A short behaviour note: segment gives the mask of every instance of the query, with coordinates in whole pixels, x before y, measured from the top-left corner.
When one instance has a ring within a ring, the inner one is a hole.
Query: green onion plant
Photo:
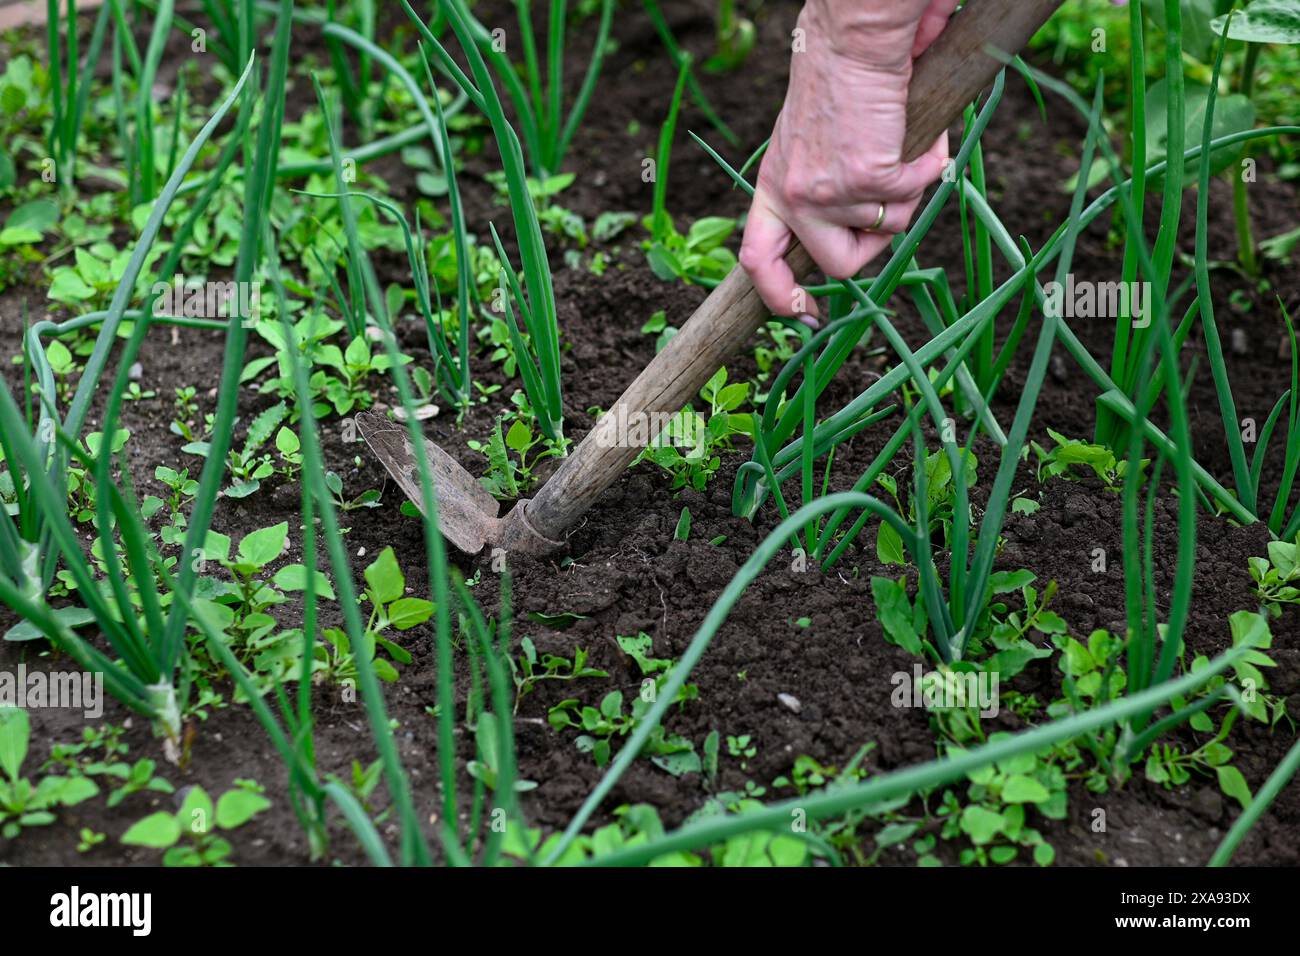
[[[566,115],[563,75],[567,33],[568,0],[551,0],[549,5],[544,68],[539,53],[536,34],[533,26],[531,0],[517,0],[518,28],[523,60],[520,69],[510,60],[508,34],[502,29],[489,30],[474,16],[465,0],[439,0],[439,15],[450,24],[472,65],[477,58],[491,67],[491,75],[502,84],[517,119],[526,161],[540,183],[562,170],[563,163],[592,98],[606,53],[615,0],[600,0],[600,17],[595,41],[580,85]],[[406,11],[419,25],[426,42],[432,41],[442,68],[449,76],[463,78],[464,74],[436,40],[432,26],[424,23],[404,0]],[[497,101],[491,82],[474,67],[474,82],[491,100]],[[497,128],[491,111],[499,109],[499,103],[480,102],[472,93],[471,97]],[[469,56],[471,46],[478,56]],[[498,140],[504,154],[507,147]]]
[[[104,673],[106,687],[127,705],[153,719],[158,730],[174,741],[179,735],[184,693],[178,694],[176,678],[184,660],[181,642],[167,640],[164,612],[172,596],[171,568],[159,557],[130,488],[112,481],[113,440],[128,370],[149,323],[149,308],[136,315],[131,341],[124,353],[118,378],[102,418],[104,438],[94,454],[78,440],[89,402],[131,293],[172,198],[200,150],[239,97],[254,71],[252,59],[242,76],[179,161],[150,216],[106,315],[93,317],[102,324],[99,338],[67,417],[61,423],[53,406],[53,389],[41,387],[41,416],[34,434],[7,387],[0,389],[0,426],[5,462],[19,498],[27,502],[16,529],[6,516],[0,523],[5,568],[0,577],[0,593],[7,604],[83,667]],[[67,510],[63,463],[72,459],[97,476],[96,546],[88,558]],[[63,564],[85,609],[53,611],[42,600],[58,562]],[[94,621],[120,660],[114,660],[78,636],[69,622]],[[174,269],[181,243],[163,267]],[[95,565],[103,567],[102,581]]]
[[[1265,44],[1300,45],[1300,6],[1292,0],[1255,0],[1243,10],[1227,12],[1211,21],[1210,28],[1220,36],[1244,43],[1245,49],[1236,86],[1238,94],[1249,103],[1255,91],[1255,80],[1261,49]],[[1231,178],[1234,197],[1234,215],[1237,233],[1239,261],[1250,276],[1259,274],[1258,252],[1251,221],[1248,187],[1250,179],[1243,169],[1233,168]],[[1253,108],[1249,116],[1253,122]]]
[[[470,100],[488,116],[501,157],[523,270],[522,283],[511,268],[503,268],[498,298],[505,313],[521,375],[541,432],[556,448],[564,448],[559,332],[550,266],[538,216],[528,184],[519,138],[507,119],[488,62],[480,48],[472,19],[465,15],[458,0],[440,0],[440,6],[470,65],[472,79],[457,67],[450,54],[405,0],[402,4],[423,39]],[[500,262],[511,262],[494,226],[492,232]]]
[[[705,93],[695,73],[690,55],[677,41],[663,12],[656,0],[641,0],[654,28],[675,66],[686,75],[686,83],[694,103],[708,121],[728,143],[734,146],[739,144],[739,139],[717,112]]]
[[[53,161],[55,178],[64,196],[71,196],[76,174],[77,144],[86,109],[91,79],[100,59],[108,21],[109,7],[100,8],[86,50],[85,62],[79,66],[79,30],[75,0],[68,0],[66,6],[55,0],[47,0],[47,52],[52,108],[52,119],[48,142],[49,158]]]

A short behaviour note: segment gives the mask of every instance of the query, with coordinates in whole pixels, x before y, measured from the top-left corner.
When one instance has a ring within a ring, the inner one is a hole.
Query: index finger
[[[818,317],[816,302],[799,284],[784,257],[789,250],[794,236],[789,227],[768,204],[761,189],[755,195],[748,216],[739,256],[740,263],[750,278],[763,301],[774,315]]]

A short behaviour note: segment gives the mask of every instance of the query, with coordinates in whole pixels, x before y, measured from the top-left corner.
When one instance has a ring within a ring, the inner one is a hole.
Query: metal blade
[[[498,501],[454,459],[431,441],[424,439],[424,452],[432,475],[437,506],[439,531],[456,547],[469,554],[477,554],[493,536],[498,525]],[[410,500],[423,512],[421,487],[417,463],[406,426],[375,412],[360,412],[355,417],[358,428],[366,442]]]

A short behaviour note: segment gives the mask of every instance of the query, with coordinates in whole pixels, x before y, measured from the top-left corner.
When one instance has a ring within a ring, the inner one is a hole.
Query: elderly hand
[[[928,152],[910,163],[902,160],[908,93],[913,61],[936,39],[957,5],[957,0],[809,0],[799,18],[787,97],[761,165],[739,257],[766,305],[777,315],[798,315],[811,323],[817,316],[816,302],[799,287],[783,257],[796,236],[820,268],[833,278],[851,278],[889,244],[893,235],[906,230],[926,188],[940,177],[948,158],[946,133]]]

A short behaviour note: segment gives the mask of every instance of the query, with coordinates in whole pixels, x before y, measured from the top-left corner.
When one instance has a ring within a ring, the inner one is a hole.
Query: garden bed
[[[700,744],[715,730],[722,741],[717,773],[676,775],[637,759],[602,804],[592,825],[614,822],[619,806],[648,803],[671,829],[722,792],[784,800],[798,757],[842,769],[860,753],[867,778],[934,759],[940,751],[931,713],[892,704],[893,674],[911,672],[917,658],[885,638],[870,579],[902,573],[879,563],[870,533],[829,573],[794,569],[787,549],[748,587],[690,679],[699,694],[668,714],[666,729]],[[514,650],[527,635],[540,653],[572,659],[578,648],[607,676],[541,683],[519,701],[515,721],[519,777],[538,785],[521,796],[528,823],[549,832],[562,830],[605,772],[547,714],[567,697],[594,704],[614,689],[633,699],[643,684],[642,664],[615,639],[649,635],[653,659],[678,660],[728,582],[777,522],[770,504],[751,523],[732,514],[732,481],[750,446],[740,441],[705,490],[674,491],[665,472],[645,461],[623,473],[573,532],[563,561],[510,556]],[[578,440],[655,354],[655,336],[640,329],[656,310],[679,327],[706,295],[704,288],[659,280],[631,234],[593,248],[611,259],[602,275],[563,266],[563,246],[550,239],[565,376],[565,433]],[[1009,516],[996,568],[1034,573],[1039,590],[1055,581],[1053,608],[1082,641],[1096,628],[1125,632],[1121,495],[1094,477],[1040,479],[1032,453],[1014,482],[1015,496],[1041,504],[1035,512]],[[1036,820],[1059,865],[1202,865],[1240,811],[1209,773],[1171,787],[1145,778],[1140,765],[1130,780],[1098,794],[1072,773],[1064,818]],[[652,186],[640,180],[641,159],[651,154],[677,73],[647,20],[631,14],[614,19],[616,44],[566,169],[577,175],[563,203],[589,223],[605,211],[649,212]],[[1076,170],[1085,123],[1057,100],[1042,120],[1029,90],[1014,75],[984,140],[991,203],[1010,228],[1037,248],[1068,215],[1070,196],[1061,186]],[[196,783],[215,795],[245,777],[264,785],[273,805],[240,831],[233,858],[240,864],[306,864],[309,847],[284,796],[288,774],[248,707],[227,701],[192,721],[188,763],[158,769],[177,789]],[[120,424],[132,433],[125,454],[139,493],[159,493],[154,467],[197,468],[170,427],[174,389],[193,385],[201,412],[213,410],[224,345],[221,333],[157,327],[142,347],[142,383],[157,397],[126,403]],[[1215,273],[1215,302],[1240,416],[1263,421],[1290,379],[1279,292],[1294,315],[1300,308],[1300,264],[1266,261],[1272,292],[1240,292],[1233,273]],[[420,522],[399,511],[404,496],[362,445],[344,444],[337,417],[321,421],[325,465],[340,476],[349,496],[379,488],[382,505],[340,514],[355,578],[388,546],[412,586],[426,579],[425,545]],[[1268,530],[1199,515],[1196,577],[1185,639],[1190,654],[1214,655],[1230,647],[1229,615],[1259,608],[1247,561],[1267,553]],[[0,863],[113,865],[157,862],[157,852],[118,844],[127,826],[177,798],[145,792],[110,810],[99,799],[60,811],[58,823],[0,842]],[[755,17],[759,39],[742,72],[701,78],[713,103],[748,148],[764,140],[782,103],[796,3],[767,3]],[[402,634],[413,660],[385,690],[400,752],[430,837],[439,803],[435,659],[430,622]],[[341,700],[338,686],[320,685],[312,693],[320,771],[346,778],[375,759],[360,703]],[[1058,345],[1028,437],[1050,449],[1049,428],[1069,438],[1092,440],[1095,387]],[[673,157],[669,207],[681,219],[741,215],[748,201],[706,155],[681,137]],[[275,477],[249,498],[219,500],[212,526],[237,541],[249,531],[289,522],[287,561],[302,561],[299,487]],[[1193,333],[1183,363],[1201,357],[1187,400],[1196,459],[1225,485],[1232,475],[1201,338]],[[447,410],[425,424],[425,433],[478,475],[486,462],[466,441],[485,437],[513,384],[480,354],[474,376],[505,390],[458,422]],[[1292,784],[1242,844],[1236,862],[1269,865],[1300,864],[1300,791]],[[1293,726],[1284,718],[1271,729],[1243,719],[1228,737],[1234,763],[1254,792],[1294,744]],[[914,841],[943,828],[934,806],[917,799],[859,824],[858,861],[910,865],[919,859],[910,841],[876,852],[874,838],[884,826],[917,823]],[[1300,715],[1300,612],[1289,606],[1272,622],[1270,690]],[[1300,209],[1298,184],[1276,179],[1265,158],[1251,199],[1261,237],[1295,227]],[[488,219],[509,219],[483,175],[498,162],[490,144],[461,174],[467,219],[484,236]],[[832,490],[844,490],[868,466],[901,418],[897,414],[838,448]],[[1080,237],[1072,271],[1080,278],[1104,279],[1118,273],[1124,250],[1100,223]],[[921,266],[945,268],[960,295],[964,263],[955,209],[948,209],[923,245]],[[837,409],[893,363],[861,346],[821,397],[818,408]],[[44,286],[35,281],[0,291],[0,331],[9,353],[17,353],[24,306],[34,318],[47,312]],[[1176,558],[1176,498],[1163,493],[1155,510],[1157,605],[1164,608]],[[706,7],[674,0],[663,6],[679,41],[706,56],[714,25]],[[1047,704],[1063,697],[1057,654],[1031,663],[1004,688]],[[451,555],[485,613],[496,614],[502,587],[491,557]],[[1210,208],[1209,255],[1225,261],[1235,255],[1230,189],[1216,178]],[[33,757],[81,735],[79,714],[32,711]],[[147,721],[109,699],[103,721],[125,726],[130,759],[162,758]],[[58,667],[61,659],[43,643],[0,643],[0,669]],[[1032,355],[1027,346],[1018,352],[991,407],[1009,425]],[[372,165],[399,204],[418,198],[410,171],[394,155]],[[1070,326],[1094,354],[1108,355],[1114,323],[1077,318]],[[896,325],[914,349],[930,338],[909,300],[893,299]],[[421,323],[399,325],[399,340],[418,365],[430,363]],[[411,282],[404,256],[375,255],[381,285]],[[360,864],[365,856],[337,822],[328,858]],[[291,72],[290,114],[315,102],[307,78]],[[1030,724],[1006,705],[982,732],[1020,731]],[[271,400],[245,388],[237,434]],[[948,865],[962,862],[963,840],[939,839],[931,854]],[[749,352],[727,367],[730,381],[751,380],[759,370]],[[995,448],[977,444],[983,491],[996,469]],[[715,142],[699,110],[686,105],[681,125]],[[76,849],[82,827],[108,834],[109,841],[84,854]],[[1206,737],[1183,725],[1167,741],[1194,751]],[[464,707],[471,662],[457,653],[458,710]],[[887,469],[903,487],[910,478],[911,455],[906,449]],[[1183,246],[1191,247],[1196,193],[1186,192]],[[514,15],[503,2],[477,8],[485,24]],[[295,596],[274,611],[283,623],[300,620],[301,603]],[[380,403],[395,404],[386,377],[371,379]],[[460,758],[474,759],[473,735],[458,728]],[[595,23],[576,26],[576,50],[589,46]],[[1280,465],[1270,459],[1262,487],[1276,487]],[[248,358],[273,355],[267,343],[253,338]],[[310,30],[293,41],[324,57]],[[336,606],[321,608],[322,626],[340,623]],[[390,816],[379,829],[395,842],[398,826]],[[1097,547],[1110,557],[1106,572],[1094,569]],[[689,535],[677,535],[683,509],[690,510]],[[1094,829],[1097,808],[1105,811],[1105,832]],[[0,609],[0,630],[18,620]],[[576,84],[584,64],[567,65]]]

